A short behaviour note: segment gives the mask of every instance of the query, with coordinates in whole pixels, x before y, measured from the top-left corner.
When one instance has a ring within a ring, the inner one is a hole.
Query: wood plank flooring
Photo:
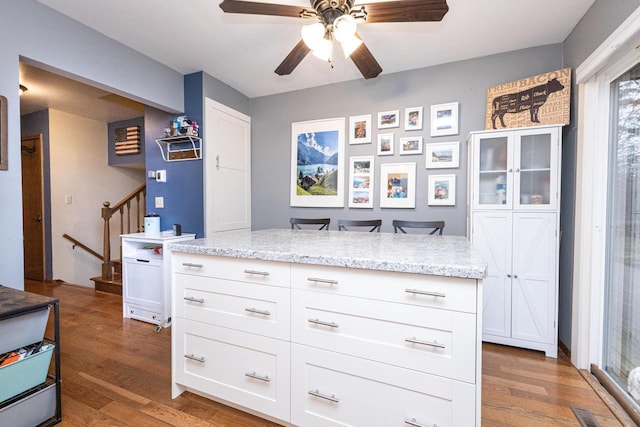
[[[121,297],[67,284],[49,284],[27,281],[25,290],[58,298],[60,303],[62,400],[63,426],[197,426],[270,427],[276,424],[187,392],[176,399],[171,399],[171,382],[170,327],[157,333],[153,325],[129,319],[123,319]],[[556,359],[546,358],[543,353],[484,343],[483,349],[482,426],[580,426],[572,410],[572,406],[587,409],[601,426],[623,426],[564,355]]]

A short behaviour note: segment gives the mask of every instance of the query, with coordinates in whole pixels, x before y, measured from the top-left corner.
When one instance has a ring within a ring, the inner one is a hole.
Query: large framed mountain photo
[[[345,118],[329,119],[292,123],[291,168],[291,182],[290,205],[297,207],[344,207],[344,170],[345,136]]]

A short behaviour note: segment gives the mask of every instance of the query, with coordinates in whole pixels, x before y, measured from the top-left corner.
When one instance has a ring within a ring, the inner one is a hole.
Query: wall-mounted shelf
[[[180,136],[160,138],[155,140],[156,143],[160,149],[162,157],[165,162],[188,160],[197,160],[202,158],[202,138],[195,136],[182,135]]]

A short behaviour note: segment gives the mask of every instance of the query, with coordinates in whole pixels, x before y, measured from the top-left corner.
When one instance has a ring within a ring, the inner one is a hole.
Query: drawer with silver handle
[[[238,258],[195,254],[174,253],[172,259],[174,272],[177,273],[239,281],[276,286],[290,287],[290,270],[289,263]]]
[[[357,297],[422,306],[473,313],[477,311],[476,303],[477,299],[476,281],[472,279],[467,279],[406,273],[366,270],[361,270],[339,267],[293,264],[291,268],[291,284],[292,288],[316,292]]]

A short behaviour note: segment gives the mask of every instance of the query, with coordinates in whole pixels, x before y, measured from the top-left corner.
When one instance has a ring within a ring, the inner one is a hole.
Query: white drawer
[[[298,289],[344,295],[423,306],[475,313],[477,295],[476,280],[449,277],[379,271],[309,265],[291,264],[291,286]]]
[[[293,342],[348,354],[471,383],[476,383],[476,316],[469,313],[436,309],[314,292],[308,292],[293,289],[292,296],[291,336]]]
[[[171,319],[163,319],[161,313],[156,311],[151,310],[147,307],[141,307],[134,304],[130,304],[125,302],[124,309],[125,317],[143,321],[163,326],[167,326],[171,323]]]
[[[473,385],[353,357],[292,344],[292,365],[291,422],[295,425],[307,427],[346,426],[404,426],[415,425],[444,427],[448,426],[463,427],[475,425],[476,407],[475,389]],[[415,423],[409,425],[405,420]]]
[[[173,253],[173,272],[217,278],[286,287],[290,287],[290,264],[288,263],[239,258],[205,255],[178,253]]]
[[[283,420],[288,421],[290,417],[290,344],[287,342],[231,330],[188,320],[177,319],[174,325],[175,345],[173,349],[174,382],[195,389],[212,397],[222,399]]]
[[[174,292],[176,303],[174,308],[175,316],[262,335],[286,340],[290,340],[290,289],[276,286],[270,286],[182,274],[175,274]]]

